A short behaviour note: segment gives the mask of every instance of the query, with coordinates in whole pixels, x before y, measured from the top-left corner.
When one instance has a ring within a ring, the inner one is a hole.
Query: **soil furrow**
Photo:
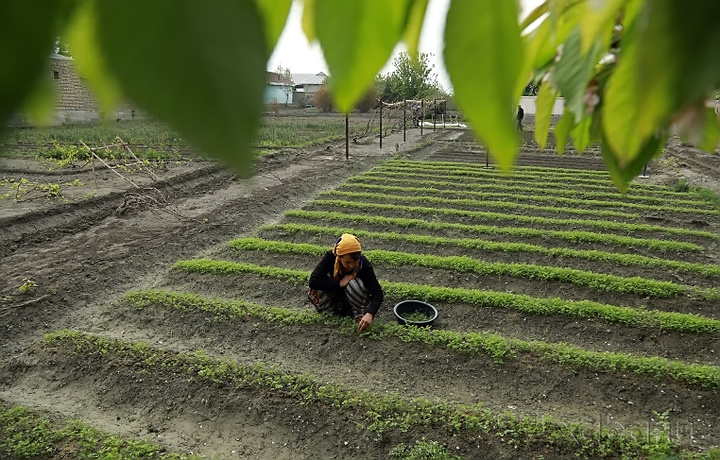
[[[519,263],[568,268],[624,277],[641,276],[645,278],[708,288],[717,287],[718,277],[704,276],[698,273],[664,266],[660,267],[641,265],[622,265],[613,261],[594,260],[533,252],[505,250],[487,250],[471,248],[459,245],[440,243],[436,244],[420,243],[393,238],[366,236],[360,231],[354,230],[361,237],[364,246],[370,249],[380,249],[405,252],[413,254],[442,254],[446,256],[465,256],[489,263]],[[340,227],[329,227],[339,229],[335,234],[307,231],[286,231],[281,227],[266,227],[259,230],[258,235],[264,239],[297,243],[306,243],[325,246],[337,234],[342,234]]]
[[[700,334],[682,333],[651,328],[633,328],[596,319],[588,320],[561,315],[533,315],[509,308],[482,308],[468,304],[444,302],[433,302],[441,314],[434,324],[436,328],[464,332],[496,332],[506,337],[522,340],[534,340],[548,342],[564,342],[590,350],[628,353],[682,360],[695,363],[719,365],[720,336],[713,334]],[[158,286],[181,292],[190,292],[212,298],[239,299],[267,305],[308,310],[312,308],[305,295],[306,287],[275,279],[266,279],[253,274],[231,275],[202,275],[173,270],[168,280]],[[378,316],[381,321],[394,322],[393,305],[405,299],[387,295]]]

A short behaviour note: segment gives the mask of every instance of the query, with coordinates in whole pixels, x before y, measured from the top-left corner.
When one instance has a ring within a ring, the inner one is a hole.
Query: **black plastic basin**
[[[406,300],[396,304],[393,310],[398,323],[419,326],[429,326],[438,318],[438,310],[432,305],[422,301],[416,300]],[[420,313],[427,317],[428,319],[420,321],[415,321],[410,318],[413,313]]]

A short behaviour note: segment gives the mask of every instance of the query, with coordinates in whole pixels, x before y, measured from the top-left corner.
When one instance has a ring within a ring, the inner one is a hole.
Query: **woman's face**
[[[340,260],[341,264],[343,267],[344,271],[348,272],[352,272],[356,269],[358,265],[358,261],[354,259],[351,255],[342,255],[344,256],[340,256]]]

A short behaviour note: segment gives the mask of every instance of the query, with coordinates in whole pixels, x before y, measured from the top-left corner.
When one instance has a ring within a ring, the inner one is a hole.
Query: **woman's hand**
[[[370,313],[365,313],[367,314],[363,315],[358,324],[358,328],[360,331],[364,331],[368,329],[370,326],[373,320],[373,315]]]
[[[356,278],[356,274],[348,274],[343,277],[339,282],[340,288],[344,288],[348,285],[350,281]]]

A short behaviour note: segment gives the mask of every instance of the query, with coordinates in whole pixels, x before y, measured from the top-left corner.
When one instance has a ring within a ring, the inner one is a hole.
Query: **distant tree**
[[[356,108],[360,113],[365,113],[372,109],[377,105],[379,97],[379,91],[377,87],[373,85],[367,92],[363,98],[357,103]]]
[[[524,88],[522,96],[537,96],[537,94],[540,88],[540,84],[534,85],[536,84],[530,83]]]
[[[434,66],[430,61],[432,55],[427,53],[420,53],[416,61],[408,53],[403,52],[393,60],[394,70],[388,74],[377,78],[376,82],[380,90],[381,98],[385,101],[399,101],[407,99],[422,99],[438,97],[442,98],[446,95],[437,81],[437,77],[433,71]]]
[[[289,68],[278,65],[278,66],[275,72],[280,76],[284,78],[288,82],[292,82],[292,74]],[[289,100],[292,95],[293,91],[293,86],[289,85],[283,85],[282,88],[286,96],[285,101],[285,105],[287,108]]]
[[[67,42],[62,41],[61,37],[57,37],[56,40],[54,48],[54,52],[61,55],[69,57],[73,57],[68,45]]]
[[[322,85],[315,93],[313,97],[313,102],[314,106],[320,109],[321,111],[326,113],[334,111],[334,107],[330,90],[327,85]]]

